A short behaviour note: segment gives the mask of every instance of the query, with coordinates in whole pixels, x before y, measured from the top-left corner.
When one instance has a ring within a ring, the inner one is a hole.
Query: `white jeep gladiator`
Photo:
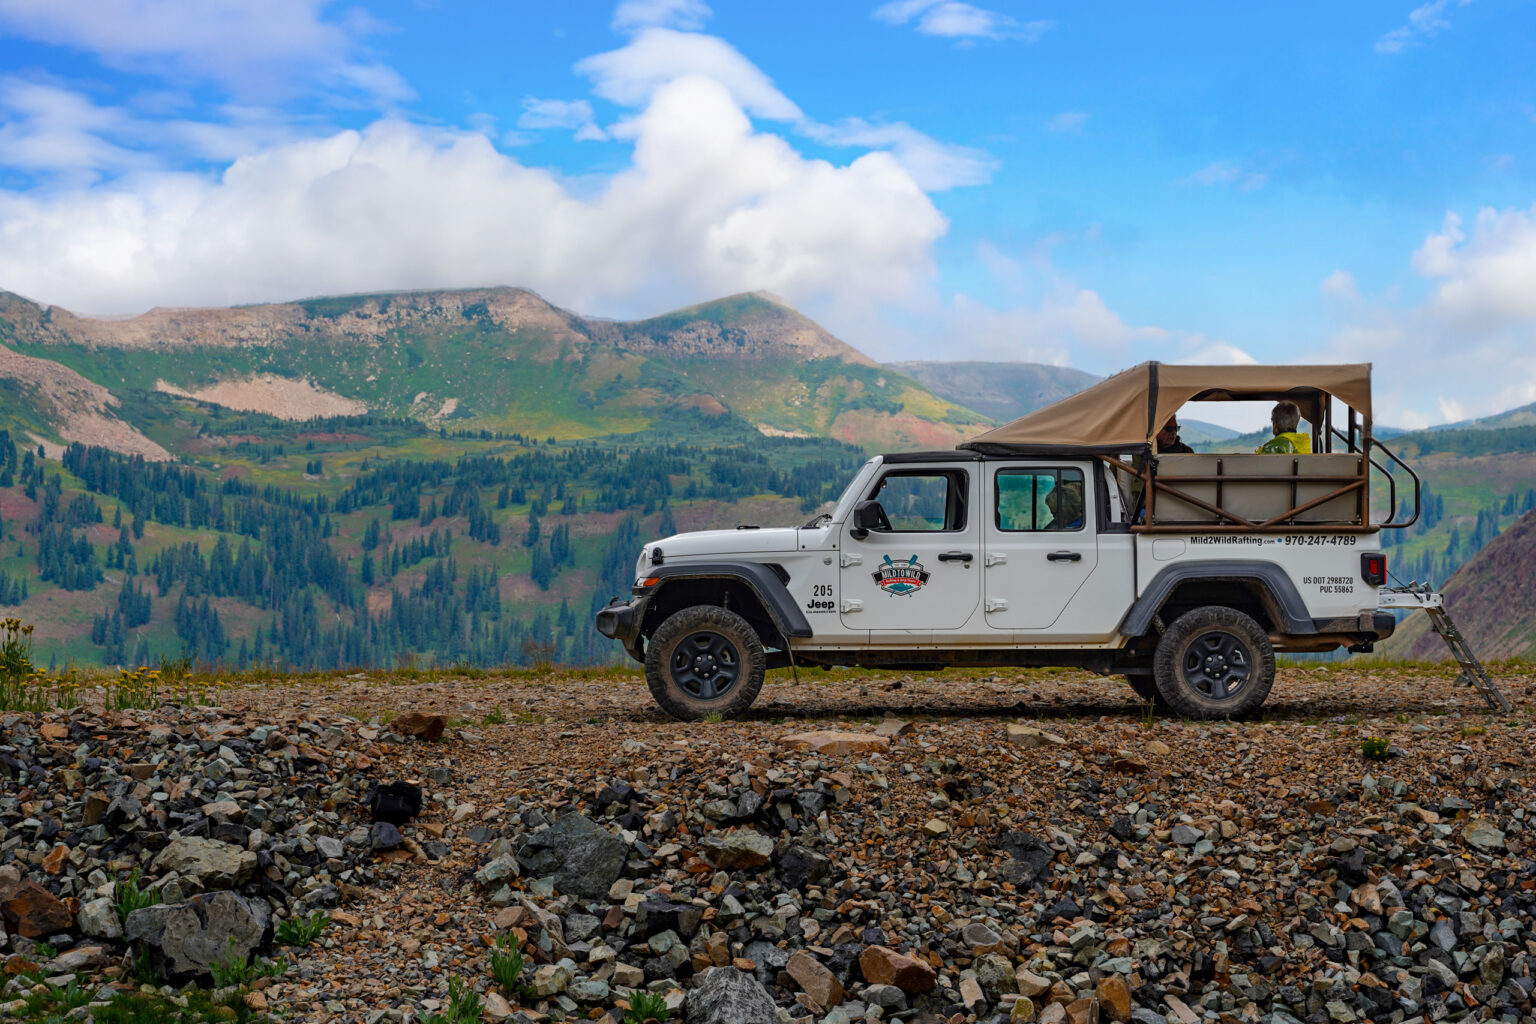
[[[1418,478],[1371,436],[1369,365],[1200,367],[1147,363],[949,450],[881,455],[867,461],[832,509],[798,528],[742,528],[681,534],[646,544],[638,560],[632,596],[601,609],[595,625],[641,662],[657,704],[676,718],[736,717],[752,706],[768,668],[842,665],[929,670],[950,666],[1072,666],[1126,677],[1136,693],[1188,716],[1206,718],[1246,715],[1264,703],[1275,678],[1275,651],[1365,650],[1392,633],[1396,621],[1377,596],[1387,576],[1378,531],[1409,525],[1417,518]],[[1158,454],[1155,435],[1187,401],[1296,402],[1310,429],[1308,454]],[[1413,512],[1400,518],[1398,487],[1389,463],[1408,474]],[[1374,520],[1369,511],[1374,486],[1388,513]]]

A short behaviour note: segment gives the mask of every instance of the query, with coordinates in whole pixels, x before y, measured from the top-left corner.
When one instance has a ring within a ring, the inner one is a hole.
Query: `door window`
[[[1084,477],[1080,470],[1071,468],[1053,469],[1021,468],[999,470],[996,475],[996,498],[995,521],[998,529],[1005,532],[1062,532],[1083,530],[1085,523]]]
[[[886,514],[891,532],[958,532],[966,528],[965,494],[967,477],[963,471],[939,471],[895,472],[886,475],[870,497],[879,501]]]

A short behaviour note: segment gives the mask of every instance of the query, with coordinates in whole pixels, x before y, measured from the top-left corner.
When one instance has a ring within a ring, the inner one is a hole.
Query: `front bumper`
[[[614,599],[595,615],[595,628],[600,634],[620,641],[633,659],[644,663],[644,645],[641,633],[645,610],[650,597],[639,597],[628,600]]]

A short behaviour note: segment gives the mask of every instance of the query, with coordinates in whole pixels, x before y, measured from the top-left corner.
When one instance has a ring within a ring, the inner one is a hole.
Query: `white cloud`
[[[103,186],[27,194],[0,192],[0,279],[9,290],[85,312],[128,312],[154,305],[202,305],[286,299],[316,293],[508,283],[528,286],[580,311],[626,315],[759,287],[825,309],[905,302],[930,288],[933,244],[946,230],[945,220],[905,168],[886,152],[866,153],[845,166],[804,158],[781,137],[757,131],[726,88],[699,76],[663,85],[633,121],[634,159],[620,172],[575,191],[556,175],[501,154],[481,134],[441,132],[389,119],[364,130],[281,144],[236,160],[219,178],[171,173],[140,174]]]
[[[823,125],[807,121],[798,126],[802,134],[829,145],[889,149],[925,191],[939,191],[961,186],[986,183],[996,166],[996,161],[983,151],[940,142],[904,123],[873,123],[851,117],[835,125]]]
[[[1431,233],[1411,256],[1411,266],[1434,286],[1424,302],[1402,309],[1389,297],[1356,300],[1335,310],[1345,319],[1326,347],[1308,357],[1332,361],[1372,361],[1376,368],[1376,421],[1396,426],[1415,427],[1489,415],[1536,401],[1536,266],[1536,208],[1527,209],[1482,209],[1468,229],[1459,215],[1448,212],[1439,230]]]
[[[53,84],[9,76],[0,78],[0,166],[47,177],[52,186],[81,184],[116,174],[151,170],[177,159],[229,161],[258,147],[292,139],[295,132],[287,120],[264,108],[233,106],[221,108],[222,122],[202,121],[163,116],[179,106],[172,98],[154,94],[135,97],[122,106],[103,106],[84,93]]]
[[[1087,113],[1079,111],[1064,111],[1055,115],[1046,122],[1046,130],[1057,133],[1080,133],[1091,116]]]
[[[712,15],[711,8],[701,0],[625,0],[617,6],[610,25],[615,31],[625,32],[651,27],[666,27],[690,30],[700,29]]]
[[[1428,236],[1413,256],[1413,266],[1421,275],[1440,280],[1430,310],[1464,327],[1485,331],[1519,324],[1536,328],[1536,204],[1528,210],[1484,208],[1477,213],[1470,239],[1463,230],[1460,216],[1448,212],[1440,231]]]
[[[1415,44],[1431,37],[1450,27],[1450,22],[1446,14],[1448,9],[1467,5],[1472,0],[1433,0],[1410,11],[1408,23],[1383,35],[1375,45],[1375,51],[1384,54],[1397,54]]]
[[[1234,162],[1228,161],[1218,161],[1205,166],[1177,183],[1204,187],[1221,186],[1230,186],[1240,191],[1246,192],[1261,189],[1267,182],[1267,174],[1249,170]]]
[[[1168,361],[1191,365],[1256,365],[1259,361],[1244,349],[1227,342],[1196,337],[1186,340],[1184,349]]]
[[[771,78],[727,42],[716,37],[661,28],[647,28],[620,49],[587,57],[575,64],[576,71],[592,79],[594,92],[603,98],[626,107],[643,107],[662,86],[687,76],[700,75],[717,82],[729,92],[737,104],[752,115],[778,121],[798,121],[804,117],[798,106],[773,85]]]
[[[530,130],[565,129],[573,131],[577,140],[582,141],[607,139],[607,134],[595,123],[592,105],[586,100],[561,100],[526,97],[523,102],[524,111],[518,122],[518,128]]]
[[[143,156],[108,140],[108,136],[122,131],[126,118],[119,112],[99,107],[84,95],[53,85],[11,77],[0,79],[0,165],[29,172],[113,172],[145,163]]]
[[[877,8],[872,14],[876,19],[894,25],[904,25],[915,21],[916,30],[923,34],[966,41],[980,38],[991,39],[1017,38],[1033,43],[1054,26],[1054,22],[1048,20],[1021,22],[1007,15],[957,0],[892,0]]]
[[[0,0],[0,29],[37,41],[87,50],[114,67],[159,75],[180,75],[215,81],[238,93],[279,96],[314,88],[364,97],[385,104],[411,98],[412,90],[393,70],[366,57],[359,38],[381,27],[360,14],[335,22],[320,18],[326,0],[94,0],[88,3],[63,0]]]
[[[654,28],[644,30],[622,48],[579,60],[575,69],[592,80],[594,94],[624,107],[641,107],[664,85],[691,76],[704,76],[727,89],[737,104],[754,117],[791,124],[797,134],[828,146],[888,149],[926,190],[940,190],[988,181],[996,163],[986,153],[973,148],[943,143],[904,123],[875,123],[851,117],[830,125],[813,120],[775,86],[770,77],[727,42],[712,36]],[[623,123],[612,127],[612,134],[626,138],[632,130]]]
[[[961,294],[954,298],[949,335],[964,339],[970,358],[1037,361],[1097,370],[1123,363],[1136,342],[1165,340],[1169,332],[1157,327],[1129,325],[1093,291],[1062,282],[1036,303],[998,311]]]
[[[1359,299],[1359,293],[1355,279],[1348,271],[1337,270],[1324,279],[1320,287],[1322,294],[1330,298],[1351,301]]]

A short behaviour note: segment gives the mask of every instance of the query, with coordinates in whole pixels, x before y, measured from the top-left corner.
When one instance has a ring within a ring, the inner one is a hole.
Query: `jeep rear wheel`
[[[659,706],[675,719],[694,722],[715,713],[728,720],[747,712],[762,687],[766,664],[765,653],[756,632],[743,617],[727,609],[709,604],[683,608],[665,619],[652,636],[646,650],[645,673],[649,689]]]
[[[1160,638],[1154,659],[1157,691],[1172,709],[1189,718],[1210,719],[1241,717],[1263,705],[1273,685],[1275,673],[1274,650],[1264,630],[1251,616],[1227,607],[1207,606],[1196,608],[1177,619]]]

